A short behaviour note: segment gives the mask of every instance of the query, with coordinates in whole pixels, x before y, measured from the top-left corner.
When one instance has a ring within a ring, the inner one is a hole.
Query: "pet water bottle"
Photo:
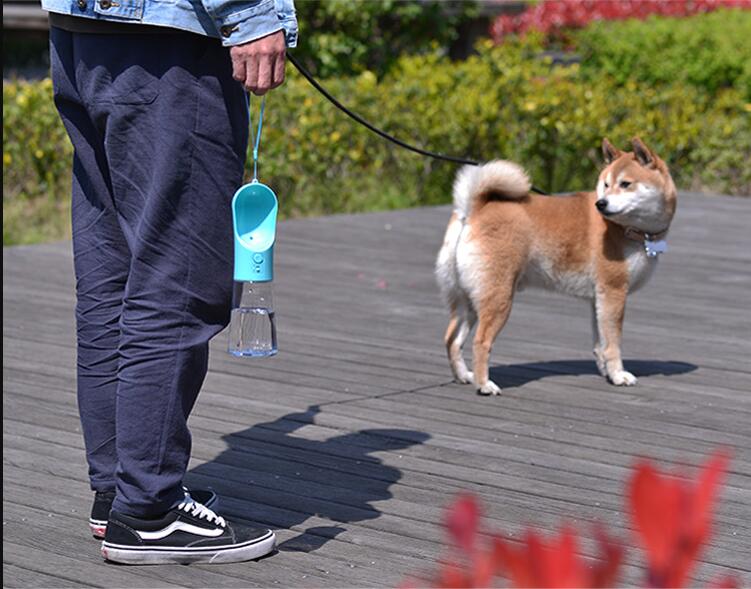
[[[277,197],[271,189],[257,180],[257,157],[265,103],[262,102],[257,135],[253,151],[254,177],[251,183],[243,186],[235,193],[232,203],[234,242],[234,280],[233,303],[229,331],[229,354],[240,357],[260,357],[271,356],[277,353],[277,343],[273,297],[273,248],[275,239],[278,204]]]
[[[233,306],[229,332],[229,351],[232,355],[258,357],[270,356],[277,353],[277,344],[273,298],[273,251],[278,203],[272,189],[256,181],[239,189],[233,200],[235,251]]]

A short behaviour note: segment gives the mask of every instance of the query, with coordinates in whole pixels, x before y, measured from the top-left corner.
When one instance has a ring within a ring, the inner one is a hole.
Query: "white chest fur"
[[[625,253],[629,277],[629,290],[632,292],[639,289],[648,281],[657,265],[658,256],[648,257],[643,244],[638,242],[631,242],[626,245]]]

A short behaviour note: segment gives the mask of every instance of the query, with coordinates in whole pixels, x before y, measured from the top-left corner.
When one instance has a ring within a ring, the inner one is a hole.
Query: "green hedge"
[[[602,75],[593,83],[581,66],[557,67],[534,57],[541,49],[531,40],[481,48],[478,55],[458,64],[438,56],[402,58],[382,81],[368,71],[354,78],[329,79],[324,82],[331,92],[366,118],[403,139],[434,150],[481,159],[504,157],[519,161],[529,169],[536,185],[552,191],[592,189],[600,161],[599,145],[604,135],[623,147],[631,136],[639,135],[670,163],[678,186],[743,195],[751,194],[751,107],[738,89],[729,88],[710,93],[684,83],[654,85]],[[447,203],[456,166],[427,159],[394,147],[342,115],[291,69],[288,82],[269,96],[259,175],[277,190],[283,217],[358,211]],[[4,244],[19,243],[66,236],[67,206],[71,149],[53,108],[50,81],[3,83]]]
[[[52,85],[49,79],[34,83],[20,82],[3,82],[3,244],[31,243],[63,238],[69,236],[70,176],[72,148],[52,102]]]
[[[642,84],[660,84],[682,82],[713,94],[723,88],[734,87],[744,94],[746,100],[751,102],[751,11],[734,9],[682,18],[666,18],[652,17],[645,21],[598,22],[573,34],[575,50],[583,56],[582,73],[595,83],[604,73],[622,85],[631,81]]]
[[[369,70],[381,75],[390,69],[399,56],[431,52],[437,47],[449,49],[459,38],[461,33],[479,14],[476,2],[465,0],[390,0],[364,1],[342,0],[305,0],[296,4],[300,33],[297,54],[314,74],[325,77],[355,75]]]

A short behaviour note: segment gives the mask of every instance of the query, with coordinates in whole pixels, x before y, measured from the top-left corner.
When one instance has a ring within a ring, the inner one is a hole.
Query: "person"
[[[73,144],[72,235],[76,281],[77,393],[91,486],[95,493],[90,522],[95,536],[103,536],[102,553],[107,560],[130,564],[198,562],[237,562],[261,557],[274,549],[275,538],[272,530],[225,520],[212,509],[217,497],[209,490],[187,490],[183,485],[192,446],[187,420],[207,372],[208,341],[226,326],[230,317],[233,257],[230,198],[242,183],[248,136],[248,91],[260,95],[283,83],[286,48],[296,45],[297,25],[293,0],[126,0],[42,0],[50,20],[51,71],[55,104]]]

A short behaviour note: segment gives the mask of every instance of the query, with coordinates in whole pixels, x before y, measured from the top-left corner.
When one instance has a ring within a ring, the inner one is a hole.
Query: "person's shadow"
[[[520,387],[527,383],[543,379],[551,376],[580,375],[593,375],[600,376],[594,361],[590,360],[561,360],[557,361],[535,362],[493,366],[490,370],[490,378],[503,387],[508,388]],[[673,375],[691,372],[697,369],[697,365],[691,363],[674,361],[624,360],[624,368],[633,373],[636,377],[660,375]]]
[[[400,469],[385,464],[374,453],[405,448],[426,442],[430,436],[424,432],[400,429],[368,429],[320,439],[320,431],[308,436],[293,435],[296,431],[314,423],[314,418],[321,410],[320,405],[312,405],[304,412],[292,413],[222,437],[228,447],[214,459],[191,470],[186,479],[187,484],[197,488],[210,486],[220,495],[221,513],[289,529],[313,517],[331,520],[332,524],[314,526],[280,544],[278,550],[313,552],[347,529],[342,524],[378,518],[382,513],[371,503],[391,498],[390,486],[402,478]]]

